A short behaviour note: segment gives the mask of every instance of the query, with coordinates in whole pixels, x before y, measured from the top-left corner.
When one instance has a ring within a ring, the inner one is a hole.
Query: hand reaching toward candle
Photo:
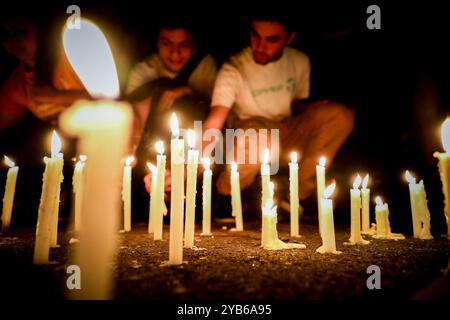
[[[182,86],[171,90],[166,90],[162,95],[159,102],[157,107],[158,111],[163,111],[171,108],[174,102],[181,97],[185,95],[192,95],[193,93],[192,89],[186,86]]]
[[[171,177],[170,170],[166,169],[165,171],[165,175],[164,194],[164,199],[167,200],[169,199],[169,194],[171,190]],[[145,186],[147,192],[150,193],[151,191],[151,184],[152,174],[150,173],[148,173],[143,179]]]

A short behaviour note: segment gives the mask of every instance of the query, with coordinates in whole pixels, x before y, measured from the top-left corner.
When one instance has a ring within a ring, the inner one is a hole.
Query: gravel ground
[[[449,281],[441,272],[449,262],[449,243],[447,239],[441,238],[426,241],[408,238],[404,240],[372,240],[369,246],[347,246],[342,244],[349,238],[349,227],[337,226],[336,231],[337,249],[343,251],[341,255],[326,254],[322,255],[314,252],[321,244],[316,224],[302,223],[301,228],[302,239],[291,239],[288,233],[290,225],[278,223],[279,236],[283,241],[306,244],[306,249],[294,249],[275,251],[264,250],[260,246],[260,232],[258,223],[246,223],[244,232],[230,232],[231,223],[224,222],[213,224],[213,237],[196,237],[195,245],[205,250],[184,249],[184,265],[161,268],[160,263],[168,259],[168,225],[164,232],[164,241],[155,242],[148,236],[146,224],[134,224],[132,232],[119,234],[118,258],[115,264],[116,289],[115,298],[121,300],[185,299],[190,300],[256,300],[327,299],[339,300],[350,299],[379,299],[448,298]],[[46,266],[35,266],[31,265],[34,242],[34,229],[21,229],[0,238],[0,277],[3,288],[2,292],[10,297],[31,298],[64,298],[67,265],[71,264],[68,257],[76,244],[68,245],[73,234],[61,233],[59,237],[60,248],[51,249],[50,258],[57,263]],[[369,290],[365,284],[369,275],[366,270],[371,264],[381,267],[381,290]]]

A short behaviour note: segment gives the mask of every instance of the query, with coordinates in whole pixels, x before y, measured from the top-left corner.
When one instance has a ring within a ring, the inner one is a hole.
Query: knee
[[[349,107],[343,104],[337,103],[330,103],[327,108],[329,113],[335,119],[337,128],[339,128],[349,134],[353,131],[355,119],[355,111]]]

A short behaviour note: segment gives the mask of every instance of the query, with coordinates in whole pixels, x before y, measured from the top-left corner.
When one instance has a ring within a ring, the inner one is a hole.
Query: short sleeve
[[[311,67],[309,58],[305,54],[301,53],[297,58],[297,64],[296,68],[299,75],[299,79],[297,83],[297,87],[295,93],[295,99],[301,99],[308,98],[310,93],[310,75]]]
[[[212,101],[212,106],[221,106],[231,108],[235,101],[238,94],[239,87],[242,82],[241,77],[237,69],[228,63],[225,63],[219,71],[216,80],[213,92]]]
[[[126,89],[126,93],[129,94],[137,88],[143,84],[149,81],[153,80],[157,78],[157,74],[155,70],[151,67],[145,61],[137,64],[131,71],[129,75]]]

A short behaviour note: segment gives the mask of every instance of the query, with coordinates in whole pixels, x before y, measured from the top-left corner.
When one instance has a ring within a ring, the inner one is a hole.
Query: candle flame
[[[297,152],[292,152],[290,156],[292,164],[293,163],[297,163],[298,161]]]
[[[450,151],[450,117],[447,117],[447,118],[442,125],[441,132],[442,141],[443,147],[446,153],[449,153]]]
[[[232,172],[237,172],[237,163],[234,161],[232,161],[231,168]]]
[[[157,173],[157,169],[152,163],[148,162],[146,164],[148,168],[151,172],[152,174],[156,174]]]
[[[384,205],[383,204],[383,202],[380,196],[377,196],[375,199],[376,204],[380,206]]]
[[[132,156],[130,156],[126,158],[125,163],[126,166],[130,166],[133,161],[134,161],[134,157]]]
[[[87,156],[85,155],[80,155],[79,158],[81,162],[85,162],[87,158]]]
[[[179,127],[178,120],[175,113],[172,113],[170,121],[170,126],[172,133],[173,137],[178,138],[179,136]]]
[[[322,156],[319,161],[319,165],[323,167],[327,166],[326,165],[326,157]]]
[[[81,23],[80,28],[76,28],[70,29],[66,26],[63,33],[63,44],[65,53],[69,62],[86,89],[92,97],[101,98],[118,98],[120,91],[118,78],[115,63],[108,43],[102,31],[92,22],[86,19],[81,19]]]
[[[366,175],[362,182],[362,188],[365,189],[367,188],[369,178],[369,174],[366,174]]]
[[[15,166],[15,163],[5,155],[4,156],[4,162],[7,166],[11,168]]]
[[[353,185],[353,189],[358,189],[360,187],[361,183],[361,177],[358,173],[357,176],[354,181]]]
[[[188,144],[191,149],[195,147],[195,133],[192,129],[188,129],[187,137],[188,143]]]
[[[413,184],[417,183],[416,182],[416,178],[412,175],[410,173],[407,169],[405,172],[405,179],[406,179],[408,183]]]
[[[164,152],[164,145],[163,141],[159,141],[155,143],[155,148],[158,154],[162,155]]]
[[[266,148],[264,151],[263,158],[263,164],[268,164],[270,159],[270,154],[269,149]]]
[[[326,199],[330,198],[334,191],[336,186],[336,183],[334,182],[328,186],[324,191],[324,198]]]
[[[57,155],[61,150],[61,141],[55,130],[54,130],[52,135],[51,142],[51,155],[52,157],[56,157]]]
[[[211,159],[207,157],[203,157],[201,161],[202,161],[204,168],[205,172],[207,170],[210,170],[210,167]]]

